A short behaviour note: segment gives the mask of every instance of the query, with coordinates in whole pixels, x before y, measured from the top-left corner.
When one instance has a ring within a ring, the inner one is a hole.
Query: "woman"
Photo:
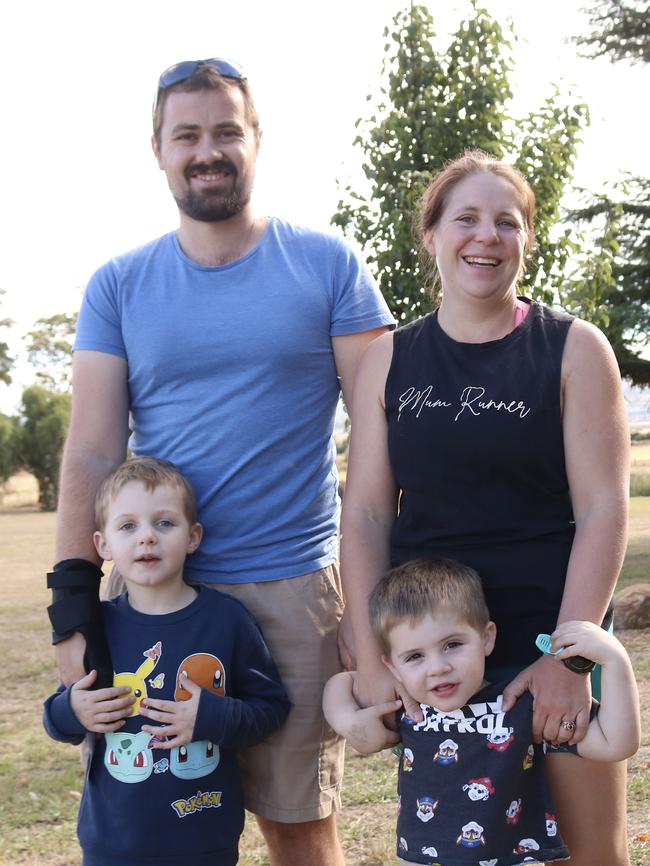
[[[424,555],[453,557],[479,570],[498,634],[488,679],[518,674],[505,692],[509,704],[528,687],[535,697],[535,736],[562,745],[582,739],[589,721],[590,677],[562,667],[536,650],[533,641],[539,632],[551,633],[558,622],[576,619],[602,622],[624,555],[627,514],[628,434],[620,378],[613,353],[603,334],[587,323],[516,297],[516,285],[534,243],[534,194],[517,170],[478,151],[470,151],[449,165],[434,179],[424,196],[420,222],[423,246],[433,259],[442,291],[439,310],[371,344],[359,368],[354,397],[354,424],[342,525],[342,573],[356,653],[356,696],[365,706],[391,699],[397,690],[370,632],[366,609],[367,594],[388,567]],[[597,764],[560,752],[547,758],[548,771],[573,866],[627,865],[625,817],[625,765]]]

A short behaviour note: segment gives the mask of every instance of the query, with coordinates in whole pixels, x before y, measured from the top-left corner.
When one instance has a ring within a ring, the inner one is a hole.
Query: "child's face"
[[[442,609],[434,615],[428,614],[414,624],[407,621],[398,624],[388,633],[391,650],[390,659],[383,659],[391,671],[415,700],[446,712],[460,708],[481,688],[484,678],[485,658],[493,650],[496,633],[496,626],[491,622],[481,631],[468,624],[457,612],[449,609]]]
[[[184,512],[181,492],[172,485],[162,485],[151,491],[146,489],[142,483],[135,481],[126,484],[108,505],[106,524],[103,531],[94,533],[95,547],[102,558],[112,560],[127,582],[140,586],[161,587],[182,581],[183,567],[186,556],[198,547],[202,532],[200,524],[190,525]]]

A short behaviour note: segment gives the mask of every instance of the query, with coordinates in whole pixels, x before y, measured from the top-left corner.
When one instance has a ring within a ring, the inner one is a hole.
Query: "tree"
[[[566,307],[592,321],[604,330],[614,349],[623,376],[638,385],[650,385],[650,360],[642,357],[642,352],[650,343],[650,179],[631,177],[614,185],[612,193],[591,197],[589,202],[569,215],[571,219],[592,229],[591,249],[580,258]]]
[[[517,164],[528,177],[541,202],[538,229],[542,252],[532,258],[525,281],[528,293],[550,300],[553,294],[549,281],[562,273],[571,244],[567,232],[552,236],[558,220],[559,201],[571,175],[580,132],[587,122],[587,109],[583,104],[562,104],[556,91],[538,111],[517,122],[509,115],[512,30],[505,32],[489,13],[473,4],[473,18],[462,23],[445,51],[435,52],[433,20],[425,7],[416,5],[395,15],[392,28],[384,30],[386,40],[379,105],[368,121],[358,120],[360,132],[354,142],[364,155],[363,170],[369,185],[367,195],[347,186],[332,221],[358,240],[396,318],[404,323],[420,315],[430,307],[427,292],[429,266],[419,257],[412,229],[412,217],[421,194],[436,170],[467,148],[482,148],[497,157],[517,157]]]
[[[37,379],[46,387],[58,392],[68,392],[71,386],[71,372],[72,342],[76,328],[77,314],[68,314],[64,313],[37,320],[35,329],[26,335],[28,360],[37,368]]]
[[[17,445],[17,436],[18,430],[17,419],[0,413],[0,485],[8,480],[20,467]]]
[[[602,327],[613,346],[623,376],[638,385],[650,385],[650,361],[641,355],[650,343],[650,178],[628,176],[613,185],[608,193],[590,197],[586,204],[568,215],[570,219],[591,231],[590,251],[583,254],[581,264],[583,274],[572,280],[572,297],[568,298],[568,306],[576,301],[576,310]],[[595,29],[589,36],[576,39],[579,44],[592,46],[592,56],[606,55],[613,61],[650,62],[650,3],[624,3],[618,0],[594,3],[591,8],[591,24]]]
[[[69,420],[71,399],[69,394],[53,393],[38,385],[27,387],[22,396],[22,422],[18,435],[18,450],[21,465],[36,477],[39,487],[39,505],[46,510],[54,510],[56,506],[61,455]]]
[[[576,37],[575,43],[590,49],[586,55],[590,57],[607,56],[613,62],[623,60],[646,63],[650,62],[650,2],[641,3],[622,0],[601,0],[589,6],[590,22],[593,31],[585,36]]]
[[[14,360],[9,353],[9,346],[5,341],[0,341],[0,382],[3,382],[7,385],[11,384],[12,380],[10,373]],[[8,318],[0,319],[0,329],[8,328],[13,324],[12,320]],[[5,290],[0,289],[0,296],[5,295]]]

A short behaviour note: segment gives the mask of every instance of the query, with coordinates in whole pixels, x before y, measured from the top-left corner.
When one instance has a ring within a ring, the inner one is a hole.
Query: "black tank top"
[[[574,530],[574,524],[565,466],[560,396],[562,354],[572,317],[534,303],[521,325],[500,340],[477,344],[457,343],[441,329],[435,312],[395,332],[392,361],[386,385],[386,408],[391,466],[401,492],[398,515],[391,534],[391,558],[394,565],[417,557],[444,556],[455,558],[477,569],[482,579],[491,615],[498,627],[497,645],[490,661],[492,666],[523,665],[540,656],[533,643],[537,633],[553,631],[561,600]]]

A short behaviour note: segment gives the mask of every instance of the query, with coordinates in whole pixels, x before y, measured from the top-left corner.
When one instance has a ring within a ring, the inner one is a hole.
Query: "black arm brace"
[[[113,686],[113,669],[108,644],[106,639],[99,597],[99,589],[102,573],[98,566],[84,559],[69,559],[58,562],[47,576],[47,585],[53,592],[53,602],[47,609],[53,629],[53,644],[55,645],[69,638],[76,631],[80,632],[86,640],[86,649],[83,662],[86,671],[97,670],[97,677],[93,689]]]

